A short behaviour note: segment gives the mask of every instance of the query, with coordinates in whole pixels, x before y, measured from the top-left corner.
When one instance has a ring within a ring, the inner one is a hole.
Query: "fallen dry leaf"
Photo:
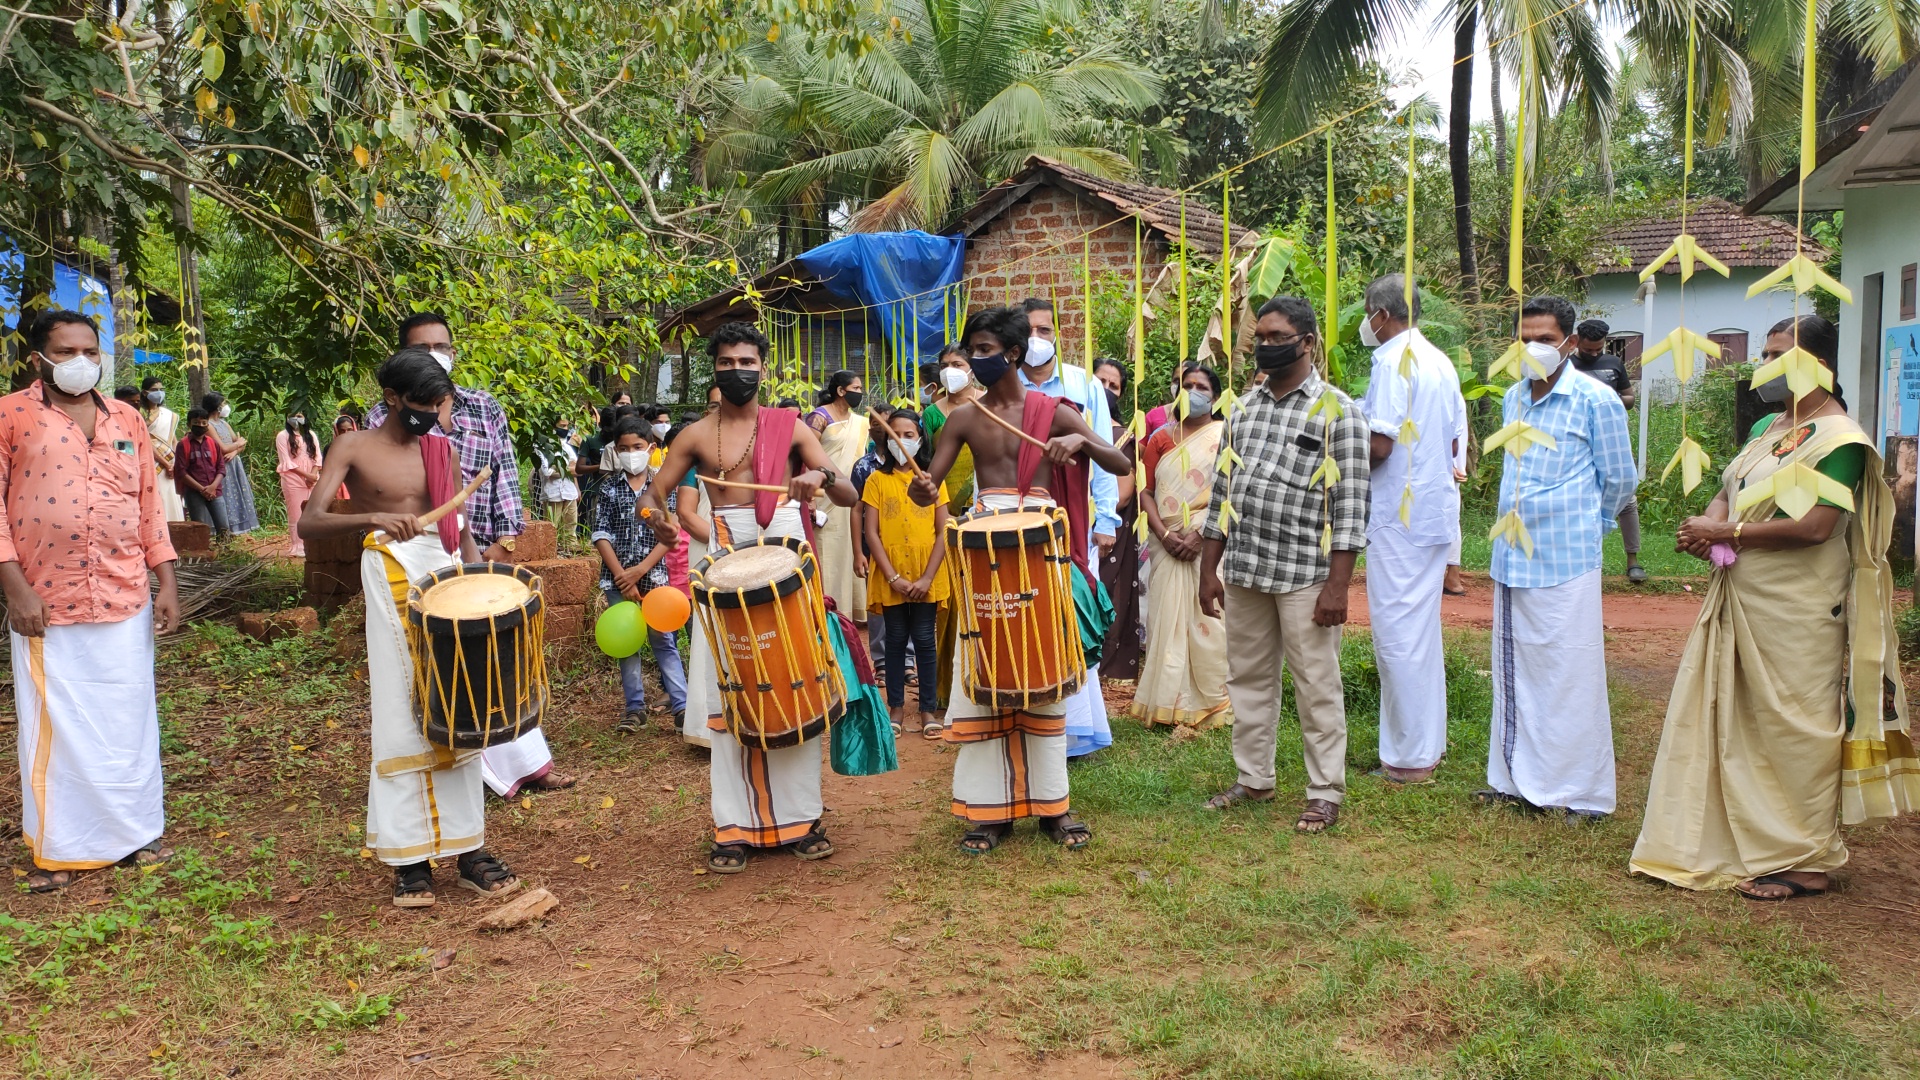
[[[436,952],[431,963],[431,970],[436,971],[443,970],[454,962],[458,951],[451,948],[445,948]]]
[[[605,796],[600,805],[600,809],[611,809],[615,804],[614,798],[610,796]]]
[[[290,750],[296,752],[304,751],[308,749],[308,746],[304,744],[290,744]]]
[[[423,1052],[406,1056],[405,1063],[410,1065],[419,1064],[431,1059],[433,1055],[429,1052]]]
[[[900,1045],[903,1040],[901,1037],[897,1037],[884,1041],[880,1044],[880,1048],[891,1048]]]
[[[371,849],[363,847],[359,852],[359,857],[362,859],[371,859],[374,857],[374,853]]]
[[[584,865],[589,863],[592,857],[589,855],[584,855],[582,856],[576,857],[572,860],[574,863]]]
[[[219,839],[228,837],[231,832],[224,830],[212,834],[212,839]]]
[[[704,867],[700,867],[692,870],[691,873],[696,876],[704,875],[708,873],[708,869]]]
[[[295,893],[283,899],[283,903],[290,905],[300,903],[303,898],[303,894]]]
[[[522,809],[530,810],[532,807],[532,800],[530,796],[528,797],[524,797],[519,801]]]
[[[326,729],[333,730],[338,728],[337,722],[331,719],[325,721]]]

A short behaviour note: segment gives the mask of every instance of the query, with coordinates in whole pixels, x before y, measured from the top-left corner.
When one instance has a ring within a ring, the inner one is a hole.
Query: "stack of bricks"
[[[179,558],[212,559],[215,554],[212,546],[211,529],[207,524],[197,521],[168,521],[169,540]]]
[[[1019,302],[1030,296],[1056,301],[1056,336],[1066,357],[1078,360],[1083,334],[1083,251],[1096,284],[1106,275],[1117,274],[1131,285],[1135,261],[1135,220],[1106,203],[1045,182],[995,217],[968,240],[962,274],[974,308]],[[1140,242],[1143,282],[1149,288],[1169,259],[1169,244],[1155,229],[1145,229]]]
[[[348,600],[361,594],[361,560],[363,533],[357,532],[323,540],[307,540],[303,572],[303,580],[305,603],[321,612],[331,612]],[[355,512],[349,500],[336,500],[330,509],[334,514],[350,514]]]
[[[589,629],[588,616],[598,584],[600,565],[598,558],[557,558],[557,531],[550,521],[532,521],[513,544],[513,561],[540,575],[542,579],[545,616],[545,641],[550,652],[563,654],[583,646]]]

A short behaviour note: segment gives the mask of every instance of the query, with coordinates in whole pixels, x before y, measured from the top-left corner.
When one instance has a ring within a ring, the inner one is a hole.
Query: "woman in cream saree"
[[[1893,818],[1920,801],[1920,770],[1909,735],[1891,609],[1892,577],[1886,558],[1893,500],[1870,440],[1846,412],[1834,393],[1816,387],[1783,413],[1763,421],[1723,475],[1723,487],[1705,516],[1689,519],[1680,529],[1680,547],[1717,564],[1672,693],[1631,869],[1692,890],[1735,889],[1748,899],[1772,901],[1822,893],[1849,856],[1838,826]],[[1836,335],[1824,319],[1801,317],[1797,344],[1831,368]],[[1786,320],[1769,336],[1763,362],[1794,348],[1794,320]],[[1761,388],[1764,396],[1781,401],[1785,384]]]
[[[1199,602],[1199,536],[1209,503],[1223,425],[1208,412],[1219,384],[1211,369],[1189,363],[1182,371],[1183,399],[1177,399],[1173,413],[1181,418],[1150,435],[1141,451],[1148,482],[1139,494],[1140,512],[1148,518],[1150,570],[1146,598],[1147,639],[1131,715],[1151,726],[1162,724],[1197,731],[1233,722],[1225,688],[1228,669],[1227,645],[1222,620],[1203,615]]]

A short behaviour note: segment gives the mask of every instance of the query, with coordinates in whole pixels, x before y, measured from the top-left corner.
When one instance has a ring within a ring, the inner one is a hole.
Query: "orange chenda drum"
[[[694,604],[715,662],[728,730],[743,743],[767,749],[792,746],[819,735],[845,712],[847,692],[844,677],[831,658],[817,564],[809,545],[796,537],[760,539],[723,548],[702,559],[689,575]]]
[[[1079,690],[1086,675],[1085,653],[1080,646],[1071,583],[1071,554],[1066,541],[1066,516],[1059,508],[985,510],[962,516],[948,525],[949,564],[953,569],[962,683],[975,703],[1000,707],[1027,707],[1061,702]]]

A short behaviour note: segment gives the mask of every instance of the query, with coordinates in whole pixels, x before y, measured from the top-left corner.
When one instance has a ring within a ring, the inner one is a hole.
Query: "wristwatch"
[[[831,467],[818,467],[816,470],[822,473],[823,478],[821,486],[824,488],[833,486],[838,477]]]

